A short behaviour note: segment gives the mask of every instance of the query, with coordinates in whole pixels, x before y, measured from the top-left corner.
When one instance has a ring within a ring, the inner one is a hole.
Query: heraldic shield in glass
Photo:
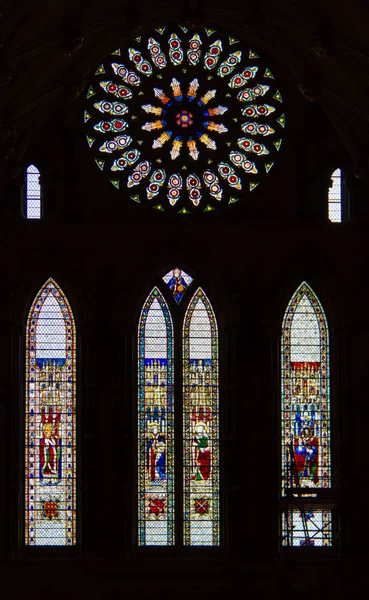
[[[26,365],[26,404],[25,413],[26,427],[25,431],[26,447],[25,466],[26,470],[25,487],[25,544],[32,546],[73,546],[76,542],[76,438],[75,385],[75,329],[72,311],[64,294],[53,280],[49,279],[36,296],[30,311],[27,324]]]
[[[173,330],[171,317],[166,303],[158,289],[154,288],[146,300],[141,313],[138,336],[138,389],[139,395],[138,418],[139,446],[138,462],[139,470],[138,503],[138,544],[144,546],[169,546],[174,544],[174,433],[173,412],[174,408],[173,387]]]
[[[177,25],[157,28],[132,40],[126,47],[118,48],[96,69],[88,86],[84,117],[87,141],[97,165],[113,185],[137,203],[145,204],[158,211],[173,211],[183,214],[213,211],[224,205],[234,204],[255,189],[272,168],[280,150],[285,126],[285,118],[282,97],[273,74],[262,58],[238,39],[210,28],[190,29]]]
[[[219,546],[219,409],[218,386],[218,333],[216,319],[210,303],[203,290],[199,287],[190,302],[186,312],[183,328],[183,428],[184,442],[183,446],[184,468],[184,544],[195,546]]]
[[[329,333],[325,314],[317,297],[307,283],[303,282],[291,298],[284,317],[282,336],[282,493],[285,496],[289,490],[292,494],[293,504],[282,514],[282,544],[288,546],[330,546],[332,542],[331,510],[314,507],[309,498],[314,498],[318,489],[331,487],[330,407],[329,394]]]

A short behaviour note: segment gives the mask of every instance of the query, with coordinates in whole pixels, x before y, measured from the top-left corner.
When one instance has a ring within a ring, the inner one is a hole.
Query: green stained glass
[[[91,85],[88,89],[86,98],[90,98],[96,94],[96,93],[93,88]]]
[[[91,147],[96,140],[96,139],[90,136],[86,136],[86,137],[89,147]]]
[[[281,94],[278,89],[278,91],[273,95],[273,97],[274,99],[282,103],[283,102]]]
[[[231,196],[229,200],[229,204],[231,204],[235,203],[239,201],[239,198],[232,196]]]
[[[277,123],[279,123],[283,128],[285,125],[285,115],[283,114],[277,119]]]
[[[228,37],[230,45],[233,45],[239,43],[241,42],[236,38],[232,36],[229,35]]]
[[[250,191],[253,191],[259,184],[259,182],[250,182],[249,187]]]
[[[279,151],[281,146],[282,140],[283,139],[280,139],[276,140],[273,142],[278,151]]]
[[[205,28],[204,29],[205,31],[208,37],[209,37],[214,33],[217,31],[215,29]]]
[[[259,59],[260,57],[256,52],[251,49],[249,51],[249,59]]]
[[[209,203],[204,210],[204,212],[210,212],[216,210],[216,208],[212,206]]]
[[[134,202],[139,203],[140,203],[140,196],[138,195],[131,195],[130,197]]]
[[[97,165],[100,169],[101,170],[103,170],[105,162],[105,161],[99,159],[95,159],[95,161]]]
[[[105,65],[101,64],[96,71],[95,74],[96,75],[104,74],[105,72],[104,66]]]
[[[265,166],[264,164],[266,172],[269,172],[272,167],[273,167],[274,163],[275,162],[271,162],[269,163],[265,163]]]
[[[274,76],[271,71],[268,68],[265,70],[264,77],[269,78],[275,79],[274,78]]]
[[[183,441],[184,465],[184,513],[183,517],[184,531],[184,545],[195,546],[218,546],[220,542],[219,527],[219,407],[218,384],[218,331],[214,312],[208,299],[203,290],[199,287],[188,306],[184,319],[183,332]]]
[[[109,179],[109,180],[112,184],[112,185],[118,189],[119,189],[120,181],[116,179]]]
[[[37,294],[30,311],[27,323],[25,428],[26,444],[25,469],[25,546],[74,546],[76,542],[76,400],[76,338],[74,320],[70,306],[62,291],[53,279],[49,279]]]
[[[158,204],[153,207],[154,209],[160,211],[158,212],[163,212],[165,211],[164,207],[160,204]]]

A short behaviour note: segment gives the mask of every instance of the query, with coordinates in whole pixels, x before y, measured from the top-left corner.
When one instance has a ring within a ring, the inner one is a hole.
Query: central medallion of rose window
[[[136,203],[147,203],[157,210],[175,210],[182,214],[198,211],[211,211],[225,204],[233,204],[255,189],[272,167],[281,145],[285,119],[282,108],[282,96],[276,87],[274,75],[255,51],[244,48],[239,40],[207,28],[197,31],[182,27],[170,28],[162,27],[147,35],[136,38],[127,48],[114,51],[111,57],[99,66],[88,89],[85,116],[88,143],[95,155],[96,163],[117,189],[124,191]]]

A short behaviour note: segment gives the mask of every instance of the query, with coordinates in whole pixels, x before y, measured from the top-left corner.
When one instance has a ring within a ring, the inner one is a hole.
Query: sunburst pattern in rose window
[[[199,211],[209,212],[225,204],[233,204],[257,187],[262,177],[270,171],[281,146],[285,121],[280,90],[276,88],[274,75],[255,51],[246,48],[234,37],[206,28],[196,31],[180,26],[171,28],[159,27],[150,34],[138,37],[127,48],[117,50],[96,71],[87,92],[87,107],[85,111],[88,144],[95,154],[95,161],[116,188],[123,190],[137,203],[147,203],[158,211],[173,210],[183,214]]]

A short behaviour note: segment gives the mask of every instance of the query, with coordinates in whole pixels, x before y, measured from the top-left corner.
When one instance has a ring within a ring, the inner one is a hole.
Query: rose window
[[[233,204],[255,189],[264,175],[270,171],[281,146],[285,122],[281,92],[277,89],[273,74],[256,52],[243,46],[239,40],[208,28],[197,31],[182,26],[170,28],[157,28],[149,34],[136,37],[128,47],[117,50],[99,66],[87,91],[87,105],[84,118],[87,129],[87,140],[98,166],[108,177],[111,183],[137,203],[147,203],[158,211],[175,211],[185,214],[201,211],[209,212],[224,204]]]

